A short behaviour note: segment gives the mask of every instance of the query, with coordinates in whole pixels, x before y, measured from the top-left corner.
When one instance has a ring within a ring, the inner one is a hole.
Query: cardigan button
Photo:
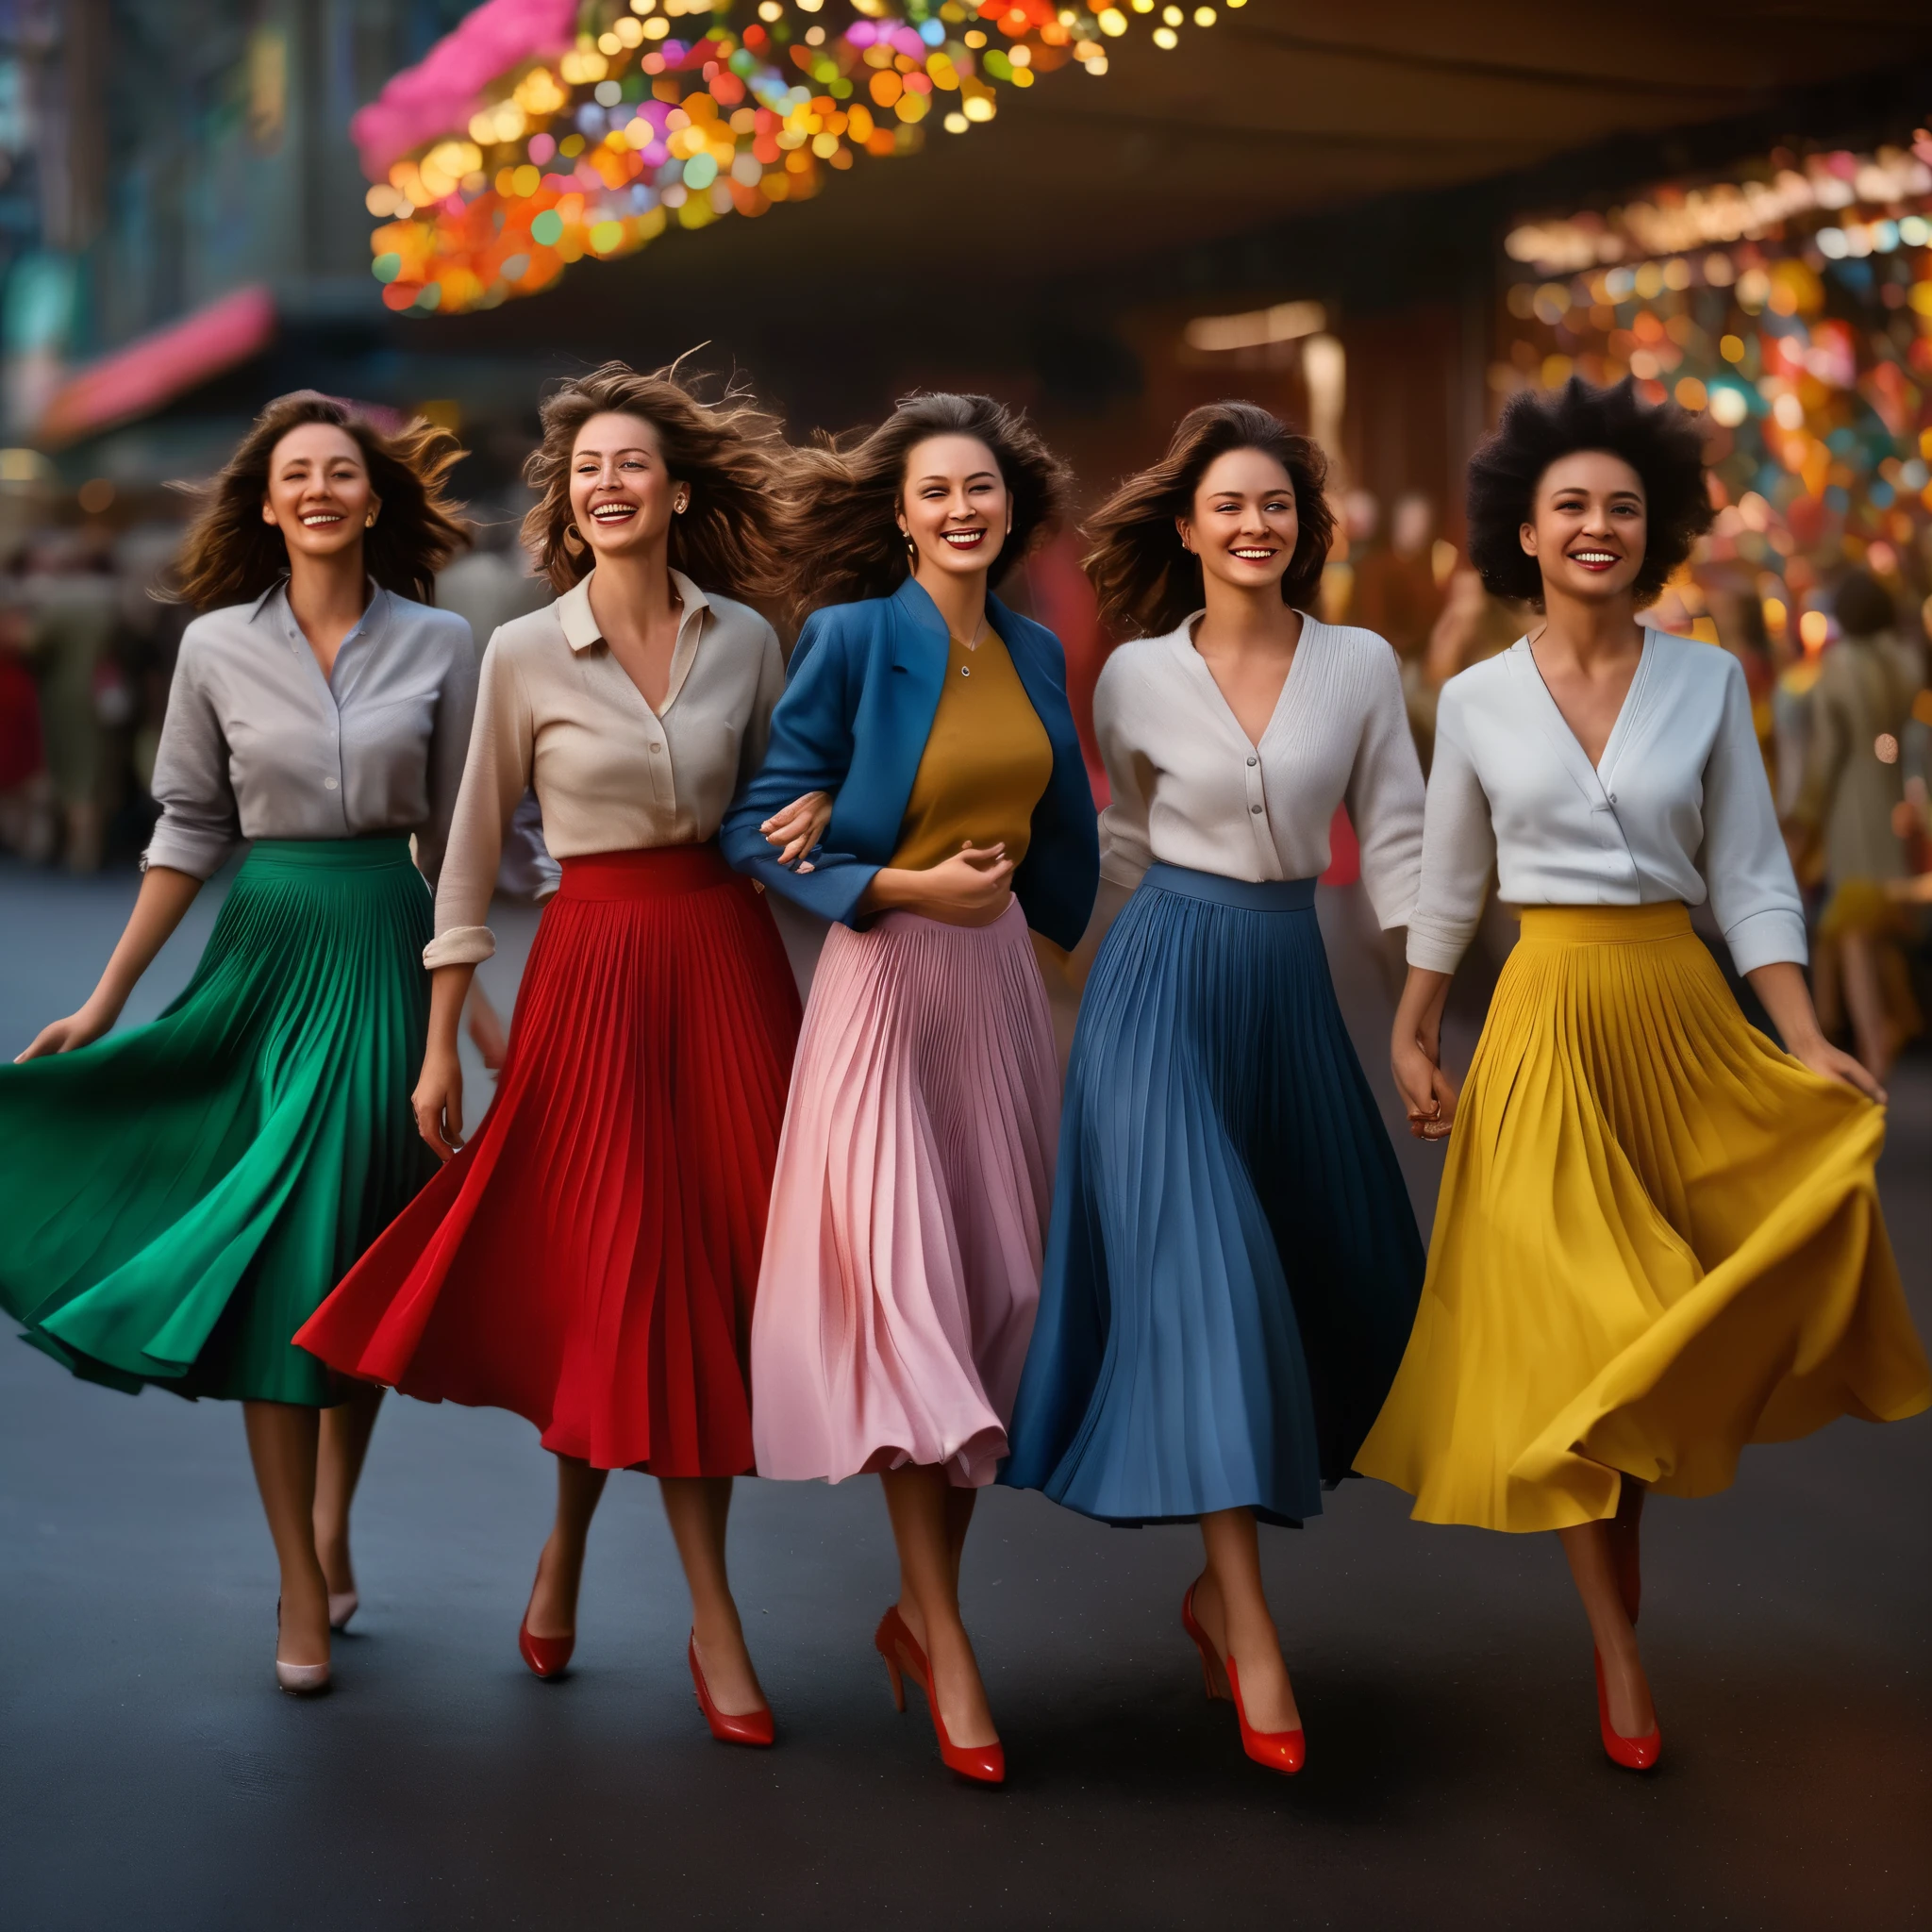
[[[1251,814],[1256,815],[1260,815],[1263,810],[1263,807],[1258,803],[1251,806]]]
[[[1257,766],[1258,762],[1257,757],[1251,756],[1246,758],[1246,763],[1249,768],[1254,768]]]

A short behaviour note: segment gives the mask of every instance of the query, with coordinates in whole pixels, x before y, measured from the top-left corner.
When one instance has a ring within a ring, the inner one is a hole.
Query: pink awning
[[[275,335],[275,312],[269,290],[258,285],[241,289],[182,320],[141,339],[84,369],[59,389],[38,427],[35,440],[44,447],[57,447],[153,411],[178,395],[263,349]]]

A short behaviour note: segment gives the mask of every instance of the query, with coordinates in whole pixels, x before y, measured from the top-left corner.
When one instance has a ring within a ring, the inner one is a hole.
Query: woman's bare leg
[[[1840,940],[1844,998],[1851,1019],[1857,1059],[1881,1082],[1890,1074],[1895,1053],[1895,1029],[1886,1002],[1876,944],[1868,933],[1849,930]]]
[[[322,1411],[313,1517],[315,1546],[330,1593],[353,1592],[357,1587],[350,1549],[349,1524],[351,1507],[385,1391],[378,1386],[358,1382],[346,1402]]]
[[[692,1603],[692,1630],[702,1668],[714,1703],[726,1715],[743,1715],[768,1707],[744,1640],[741,1619],[729,1586],[725,1552],[726,1529],[733,1485],[730,1477],[712,1478],[660,1478],[659,1486],[665,1510],[680,1557]]]
[[[1243,1704],[1251,1727],[1266,1734],[1300,1729],[1301,1721],[1260,1575],[1256,1517],[1250,1508],[1236,1508],[1206,1513],[1200,1519],[1206,1559],[1205,1572],[1194,1587],[1194,1615],[1224,1659],[1232,1655],[1238,1668]]]
[[[1656,1717],[1637,1640],[1620,1591],[1610,1524],[1595,1522],[1558,1531],[1603,1667],[1612,1728],[1623,1738],[1645,1738],[1656,1725]]]
[[[314,1407],[271,1401],[245,1401],[242,1406],[247,1444],[280,1569],[280,1626],[276,1654],[278,1661],[312,1665],[328,1663],[330,1652],[326,1585],[316,1550],[313,1528],[320,1412]]]
[[[999,1740],[976,1662],[958,1607],[959,1559],[973,1505],[952,1501],[958,1493],[941,1467],[914,1465],[881,1474],[901,1567],[900,1613],[928,1658],[939,1712],[953,1744],[968,1747],[991,1744]]]
[[[531,1635],[541,1639],[561,1639],[575,1635],[578,1594],[589,1530],[608,1474],[577,1458],[557,1455],[558,1504],[554,1527],[544,1546],[525,1621]]]

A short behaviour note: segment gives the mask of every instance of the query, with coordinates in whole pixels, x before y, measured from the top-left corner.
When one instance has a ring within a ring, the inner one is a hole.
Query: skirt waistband
[[[562,858],[558,898],[594,901],[646,900],[678,897],[729,884],[739,876],[724,860],[715,840],[699,844],[639,849]]]
[[[1312,877],[1292,880],[1248,882],[1208,872],[1157,862],[1149,867],[1141,881],[1142,886],[1241,909],[1270,912],[1308,910],[1314,906],[1316,879]]]
[[[242,868],[245,872],[282,871],[308,871],[358,872],[413,866],[408,835],[387,834],[340,840],[255,840]]]
[[[1521,908],[1523,941],[1562,945],[1641,943],[1692,936],[1689,908],[1681,901],[1628,906],[1527,906]]]

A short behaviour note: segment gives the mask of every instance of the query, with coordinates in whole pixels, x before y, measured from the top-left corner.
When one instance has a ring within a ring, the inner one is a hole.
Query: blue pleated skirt
[[[1000,1478],[1110,1523],[1178,1521],[1238,1506],[1285,1524],[1320,1513],[1322,1491],[1346,1474],[1400,1364],[1416,1311],[1425,1257],[1401,1173],[1334,997],[1309,880],[1255,884],[1155,864],[1108,933],[1085,991],[1068,1076],[1042,1293]]]

